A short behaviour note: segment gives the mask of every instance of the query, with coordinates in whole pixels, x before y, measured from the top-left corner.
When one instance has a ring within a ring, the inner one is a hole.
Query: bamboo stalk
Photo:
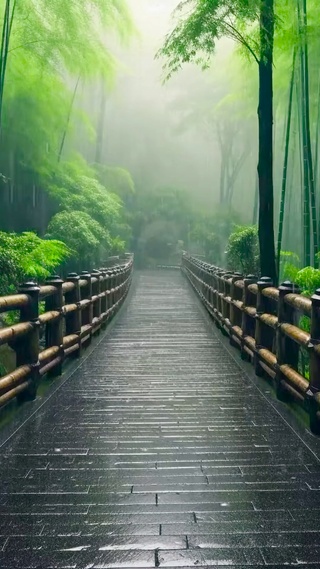
[[[304,70],[305,92],[305,96],[304,100],[305,104],[305,117],[306,139],[306,149],[308,165],[310,200],[312,228],[313,244],[313,264],[315,267],[317,260],[317,256],[319,248],[318,243],[318,236],[317,217],[315,191],[314,178],[313,161],[310,128],[310,103],[309,80],[309,65],[308,42],[308,32],[307,25],[308,27],[307,10],[307,0],[302,0],[303,12],[303,22],[304,30],[303,28],[304,54]]]
[[[292,70],[289,93],[288,113],[287,120],[285,142],[285,153],[284,158],[283,173],[281,195],[280,205],[279,222],[278,235],[277,252],[277,256],[278,274],[280,274],[280,257],[282,241],[283,231],[283,222],[284,218],[285,204],[287,184],[287,172],[288,168],[289,152],[291,129],[291,123],[293,100],[293,91],[294,87],[295,71],[296,51],[294,48],[293,57]]]

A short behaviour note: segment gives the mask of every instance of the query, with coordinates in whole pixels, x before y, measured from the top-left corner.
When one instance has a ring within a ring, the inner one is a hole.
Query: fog
[[[223,66],[223,59],[228,58],[234,44],[226,40],[220,42],[210,71],[204,72],[195,66],[188,66],[164,84],[163,60],[156,60],[155,55],[163,43],[165,36],[173,25],[172,13],[177,3],[176,0],[169,0],[165,3],[154,0],[130,0],[129,5],[132,11],[140,37],[132,40],[129,48],[117,46],[117,54],[125,69],[120,71],[115,90],[108,93],[104,127],[103,160],[111,164],[123,166],[130,171],[138,188],[151,189],[169,186],[183,189],[197,197],[200,203],[211,208],[219,198],[220,152],[215,131],[209,132],[201,128],[201,124],[183,126],[184,118],[197,103],[201,105],[204,94],[214,107],[217,102],[218,83],[214,79],[215,71]]]
[[[178,22],[173,15],[179,0],[127,0],[134,24],[127,15],[125,0],[49,3],[39,0],[27,15],[25,3],[18,3],[14,14],[4,13],[3,33],[13,33],[3,44],[3,67],[0,76],[1,228],[6,232],[31,232],[43,239],[58,240],[71,269],[93,268],[109,256],[133,250],[143,266],[155,266],[170,258],[180,259],[182,249],[202,255],[215,264],[243,271],[237,252],[231,258],[228,248],[232,239],[250,254],[251,272],[257,272],[261,244],[276,241],[278,228],[278,260],[282,250],[295,254],[301,264],[317,263],[319,192],[315,192],[319,172],[320,108],[316,35],[310,34],[310,71],[307,67],[308,58],[299,58],[297,73],[293,75],[296,36],[277,19],[274,42],[274,89],[269,87],[258,133],[257,107],[263,108],[257,63],[261,49],[258,31],[259,20],[254,13],[238,13],[239,19],[234,21],[238,42],[231,41],[229,24],[217,12],[215,23],[222,23],[222,29],[207,28],[208,4],[201,0],[189,4],[195,8],[191,21],[183,18],[183,35],[166,50],[183,66],[166,81],[163,67],[168,60],[155,57]],[[273,258],[273,266],[262,271],[276,279],[274,250],[260,257]],[[203,54],[208,63],[205,71],[198,65],[183,62],[194,58],[200,63]],[[265,233],[258,245],[258,211]],[[258,145],[264,149],[257,183]],[[297,13],[288,4],[288,22],[297,20]],[[310,22],[315,21],[316,13],[312,4]],[[204,10],[194,29],[198,9]],[[293,95],[289,106],[288,84]]]

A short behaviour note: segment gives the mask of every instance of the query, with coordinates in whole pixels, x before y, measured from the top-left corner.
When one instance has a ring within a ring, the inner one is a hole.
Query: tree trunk
[[[2,108],[5,78],[7,62],[9,43],[11,26],[10,28],[10,24],[11,20],[10,15],[10,0],[6,0],[5,10],[2,31],[1,45],[0,58],[0,129],[2,122]]]
[[[5,79],[9,49],[10,40],[14,19],[17,1],[18,0],[14,0],[13,5],[11,4],[11,0],[6,0],[3,24],[2,28],[2,32],[0,54],[0,134],[1,132],[2,120],[3,98],[4,93]]]
[[[291,80],[290,84],[289,97],[288,112],[286,129],[284,162],[280,205],[279,220],[278,234],[277,253],[277,263],[278,273],[279,275],[280,263],[280,255],[282,242],[283,228],[283,223],[285,207],[285,203],[287,183],[287,176],[289,153],[290,138],[291,128],[292,106],[293,100],[293,94],[295,71],[296,50],[294,50],[293,59]]]
[[[300,0],[298,0],[298,25],[300,41],[300,93],[301,115],[302,151],[303,149],[303,216],[304,238],[304,265],[310,266],[311,262],[311,228],[310,205],[310,179],[307,135],[307,122],[306,111],[307,107],[306,98],[307,93],[306,88],[305,63],[305,37],[303,28],[303,24],[301,16]]]
[[[319,187],[318,186],[319,162],[319,144],[320,122],[320,73],[319,71],[318,81],[318,85],[317,106],[317,118],[316,122],[315,143],[315,157],[314,176],[315,188]],[[319,192],[317,192],[318,201],[317,205],[319,208]]]
[[[317,109],[316,131],[315,134],[315,158],[314,175],[314,179],[316,194],[316,210],[318,214],[318,220],[319,216],[320,198],[318,189],[319,175],[319,146],[320,124],[320,73],[319,71],[318,84]],[[319,259],[317,259],[317,264],[319,267]],[[319,230],[319,225],[318,228]]]
[[[260,7],[260,50],[259,73],[259,105],[258,110],[259,132],[259,160],[258,165],[259,187],[259,231],[260,261],[261,275],[270,277],[276,284],[277,278],[274,233],[274,207],[273,184],[273,53],[274,31],[274,0],[261,0]]]
[[[252,225],[257,225],[258,221],[258,217],[259,199],[259,187],[258,174],[256,177],[255,189],[254,198],[253,218],[252,222],[254,224]]]
[[[306,251],[305,242],[305,222],[306,220],[304,202],[305,202],[304,173],[305,170],[304,165],[304,153],[302,125],[302,96],[301,81],[296,81],[296,85],[295,88],[296,92],[297,112],[298,137],[297,138],[298,145],[299,163],[299,169],[297,172],[297,178],[300,177],[299,181],[301,190],[301,201],[299,210],[301,215],[302,224],[302,233],[300,247],[300,255],[299,255],[302,260],[303,266],[306,266],[305,255]],[[293,219],[293,223],[298,223],[297,219]],[[295,169],[294,172],[295,175]]]
[[[312,228],[313,244],[313,266],[317,265],[318,243],[318,231],[317,222],[316,203],[314,179],[313,159],[312,152],[310,128],[310,105],[309,82],[309,57],[308,53],[307,20],[307,4],[306,0],[303,0],[302,4],[303,8],[303,24],[304,32],[303,36],[304,52],[304,77],[305,95],[304,99],[305,105],[305,117],[306,139],[306,149],[308,164],[309,184]]]

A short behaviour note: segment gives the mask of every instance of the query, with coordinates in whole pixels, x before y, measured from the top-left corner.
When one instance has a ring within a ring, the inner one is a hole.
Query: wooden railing
[[[16,397],[21,401],[35,398],[40,380],[45,374],[56,375],[61,374],[63,362],[70,356],[80,356],[83,347],[91,342],[92,336],[104,328],[120,307],[128,292],[132,278],[133,258],[128,256],[123,262],[115,266],[78,274],[70,273],[64,282],[58,275],[48,279],[43,287],[29,281],[21,286],[17,294],[0,298],[0,313],[7,313],[18,310],[18,322],[0,329],[0,345],[7,344],[16,352],[16,369],[0,378],[0,407]]]
[[[311,299],[301,295],[297,286],[288,281],[277,288],[273,287],[271,280],[266,277],[258,279],[251,275],[244,277],[239,274],[220,269],[184,253],[182,260],[182,269],[217,325],[230,339],[231,344],[240,348],[242,358],[251,361],[258,376],[266,375],[274,381],[278,398],[282,400],[292,397],[306,408],[310,417],[310,428],[315,434],[320,434],[320,289],[315,292]],[[307,325],[302,327],[303,315]]]

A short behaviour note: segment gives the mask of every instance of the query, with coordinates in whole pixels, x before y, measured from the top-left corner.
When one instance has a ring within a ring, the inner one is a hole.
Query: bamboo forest
[[[12,293],[21,282],[30,279],[41,281],[54,272],[64,275],[71,270],[89,270],[102,264],[105,258],[133,251],[137,268],[150,268],[165,264],[176,264],[183,249],[200,256],[209,262],[244,274],[269,275],[275,284],[290,278],[308,295],[320,285],[319,254],[320,212],[319,187],[320,72],[317,64],[319,53],[319,9],[316,0],[181,0],[89,0],[85,2],[62,0],[1,0],[2,25],[0,83],[1,206],[0,211],[0,293]]]

